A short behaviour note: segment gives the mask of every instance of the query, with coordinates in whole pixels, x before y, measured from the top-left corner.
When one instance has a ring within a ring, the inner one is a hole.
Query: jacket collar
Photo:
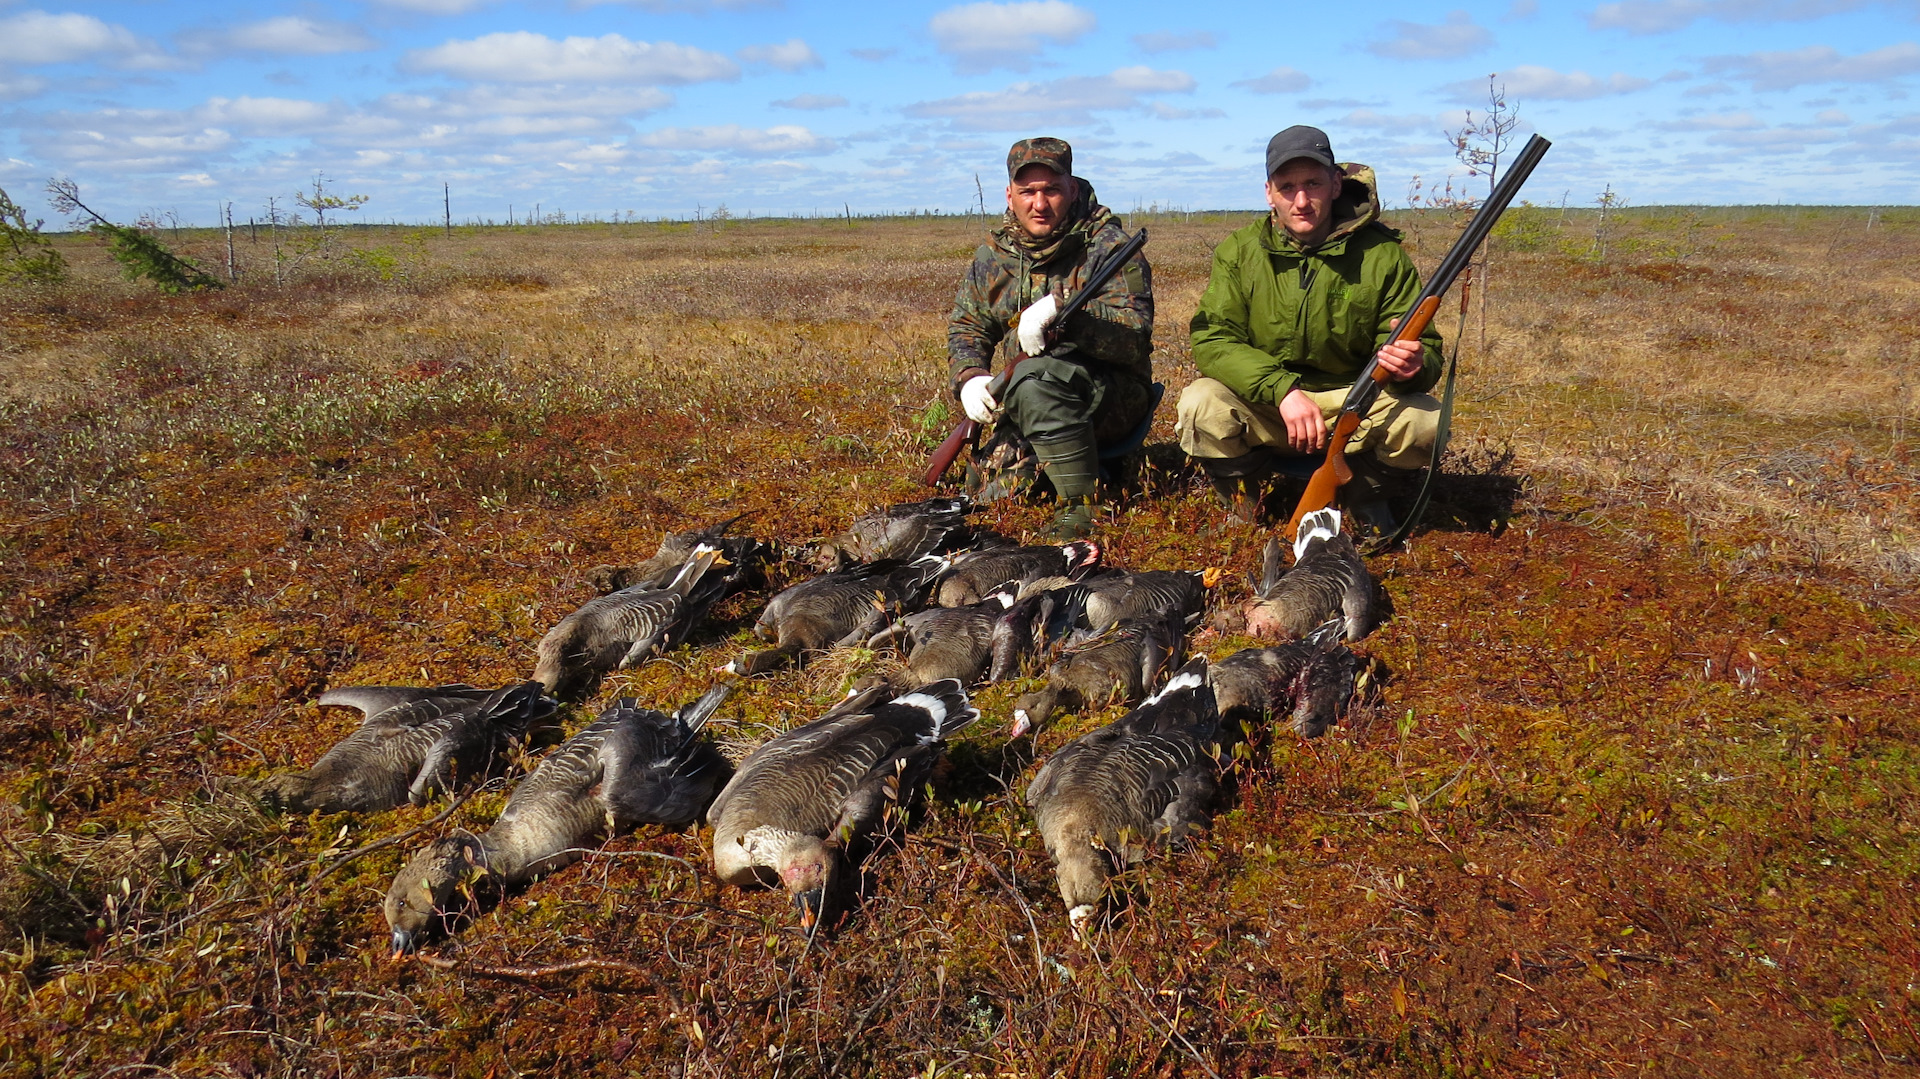
[[[1346,241],[1364,227],[1379,221],[1381,212],[1374,171],[1368,166],[1344,162],[1340,167],[1344,175],[1342,190],[1333,205],[1334,226],[1326,239],[1312,249],[1302,248],[1288,233],[1274,225],[1272,213],[1265,219],[1258,234],[1260,244],[1271,253],[1297,257],[1307,255],[1326,257],[1343,253]]]

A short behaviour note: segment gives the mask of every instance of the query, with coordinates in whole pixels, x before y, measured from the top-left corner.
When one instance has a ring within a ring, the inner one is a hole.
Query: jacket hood
[[[1343,174],[1342,190],[1333,203],[1334,227],[1326,238],[1313,250],[1330,254],[1337,252],[1346,239],[1369,225],[1379,224],[1382,209],[1378,198],[1375,173],[1369,166],[1343,162],[1339,167]],[[1262,245],[1275,252],[1302,253],[1302,249],[1284,229],[1275,226],[1271,212],[1267,219],[1267,226],[1260,237]]]

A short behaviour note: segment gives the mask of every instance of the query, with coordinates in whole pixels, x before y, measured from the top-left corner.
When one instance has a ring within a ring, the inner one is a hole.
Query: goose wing
[[[420,726],[448,713],[487,699],[494,692],[461,682],[428,687],[386,686],[353,686],[330,689],[317,698],[316,704],[321,707],[353,708],[362,712],[364,722],[376,722],[394,728]]]
[[[409,800],[418,806],[464,782],[491,771],[496,759],[509,743],[523,738],[534,724],[549,719],[557,708],[557,701],[545,696],[540,682],[526,681],[496,690],[482,701],[448,715],[446,723],[436,726],[437,735],[429,746],[408,791]]]
[[[717,686],[697,701],[671,715],[642,707],[631,699],[622,699],[601,715],[614,717],[613,728],[597,750],[603,771],[598,797],[610,817],[622,828],[643,822],[678,826],[700,819],[727,771],[727,764],[710,742],[699,739],[699,730],[731,690],[726,686]]]
[[[850,798],[854,817],[864,819],[862,809],[888,777],[900,774],[896,759],[912,765],[948,734],[978,719],[957,681],[946,680],[897,697],[885,687],[870,687],[825,717],[774,738],[745,759],[709,813],[721,831],[734,836],[764,823],[825,837],[847,820]],[[861,711],[841,711],[856,700],[870,706]]]

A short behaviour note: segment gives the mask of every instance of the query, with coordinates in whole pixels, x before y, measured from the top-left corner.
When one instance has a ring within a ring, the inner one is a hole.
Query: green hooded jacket
[[[1293,388],[1316,392],[1350,386],[1376,351],[1390,339],[1393,323],[1410,308],[1421,290],[1419,275],[1397,232],[1381,222],[1372,169],[1344,163],[1345,182],[1334,206],[1335,228],[1318,247],[1304,251],[1268,217],[1234,232],[1215,249],[1209,281],[1189,328],[1193,361],[1202,374],[1222,382],[1243,400],[1275,407]],[[1442,338],[1431,325],[1423,336],[1425,366],[1411,381],[1387,384],[1395,392],[1426,391],[1440,376]]]

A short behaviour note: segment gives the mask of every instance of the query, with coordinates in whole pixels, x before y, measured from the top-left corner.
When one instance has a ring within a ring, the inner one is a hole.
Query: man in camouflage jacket
[[[1363,527],[1390,531],[1393,521],[1385,496],[1429,460],[1437,433],[1439,403],[1427,393],[1440,376],[1440,336],[1431,327],[1417,343],[1392,343],[1391,330],[1421,292],[1419,276],[1396,231],[1382,223],[1371,168],[1336,163],[1325,133],[1304,125],[1281,132],[1270,141],[1267,156],[1269,217],[1236,231],[1215,249],[1209,282],[1190,325],[1192,357],[1201,375],[1179,397],[1177,431],[1183,449],[1202,464],[1232,515],[1251,521],[1259,509],[1260,483],[1273,469],[1276,455],[1323,453],[1330,424],[1367,361],[1377,354],[1390,379],[1346,449],[1356,477],[1342,490],[1347,506]]]
[[[1125,438],[1152,411],[1151,337],[1154,312],[1150,269],[1144,255],[1136,256],[1062,326],[1052,324],[1061,303],[1077,294],[1089,268],[1128,240],[1119,218],[1097,202],[1091,184],[1073,175],[1071,146],[1056,138],[1033,138],[1015,143],[1008,156],[1008,209],[1001,224],[977,251],[949,318],[948,343],[953,389],[971,419],[996,426],[969,469],[968,488],[988,500],[1009,494],[1014,481],[1037,466],[1062,504],[1051,534],[1062,539],[1085,535],[1092,528],[1099,471],[1097,447]],[[1028,356],[997,393],[991,383],[994,370],[1006,371],[1023,351]]]

